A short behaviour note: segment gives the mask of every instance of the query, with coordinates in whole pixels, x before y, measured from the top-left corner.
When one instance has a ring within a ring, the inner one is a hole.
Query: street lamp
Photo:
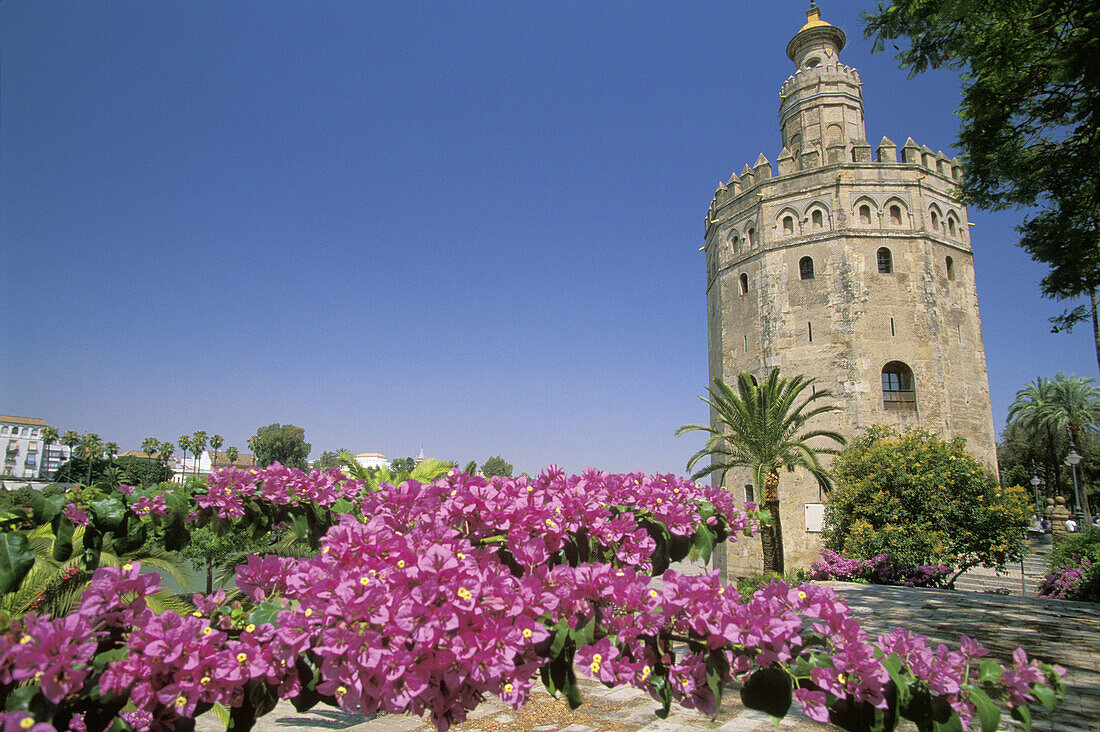
[[[1041,510],[1040,499],[1039,487],[1043,481],[1037,475],[1033,475],[1033,477],[1030,482],[1033,487],[1035,494],[1036,504],[1037,510]]]
[[[1083,519],[1086,518],[1083,513],[1085,504],[1082,499],[1076,473],[1076,466],[1082,459],[1081,455],[1077,453],[1075,449],[1071,447],[1071,451],[1067,456],[1065,460],[1065,464],[1071,467],[1074,482],[1075,494],[1075,500],[1077,504],[1077,515]]]

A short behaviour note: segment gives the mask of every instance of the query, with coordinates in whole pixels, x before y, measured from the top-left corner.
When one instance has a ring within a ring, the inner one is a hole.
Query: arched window
[[[799,263],[800,280],[814,279],[814,264],[812,258],[808,256],[800,258]]]
[[[783,217],[782,221],[783,231],[785,235],[792,235],[794,232],[794,220],[792,216],[788,215]]]
[[[740,254],[740,239],[736,234],[732,234],[730,239],[731,245],[732,250],[734,254]]]
[[[755,237],[755,232],[754,228],[749,228],[746,233],[746,237],[748,246],[751,249],[755,248],[756,244]]]
[[[902,226],[902,210],[900,206],[895,204],[890,206],[889,209],[890,223],[894,226]]]
[[[872,222],[871,208],[868,204],[864,204],[859,207],[859,219],[861,224],[870,225]]]
[[[877,260],[878,272],[885,274],[892,273],[893,271],[892,253],[888,248],[884,247],[877,250]]]
[[[946,258],[946,271],[948,280],[953,281],[955,280],[955,274],[954,263],[952,257],[948,256]]]
[[[939,231],[939,216],[936,210],[932,210],[930,216],[931,220],[931,224],[934,231]]]
[[[891,361],[884,366],[881,373],[881,378],[883,397],[883,406],[886,411],[916,411],[916,405],[914,380],[912,371],[905,363],[898,361]]]
[[[811,224],[814,229],[818,229],[823,228],[823,214],[821,210],[815,209],[811,214]]]
[[[748,289],[748,281],[747,274],[743,273],[739,276],[740,292],[743,295],[747,293]]]
[[[957,232],[955,220],[949,217],[947,222],[948,224],[948,231],[950,237],[955,237]]]

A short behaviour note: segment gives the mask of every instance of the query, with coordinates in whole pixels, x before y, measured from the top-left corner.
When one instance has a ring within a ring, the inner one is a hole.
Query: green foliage
[[[1031,510],[1025,490],[1019,486],[1003,489],[965,449],[962,437],[948,442],[926,431],[913,428],[902,434],[884,426],[867,429],[833,463],[836,486],[826,502],[823,544],[849,558],[868,559],[887,552],[901,565],[945,564],[961,571],[974,565],[1003,566],[1022,557]]]
[[[784,574],[780,574],[772,572],[763,572],[753,573],[744,577],[737,578],[736,583],[737,589],[743,601],[747,601],[756,591],[765,587],[775,581],[783,582],[793,587],[809,581],[809,573],[805,570],[800,568]]]
[[[1051,569],[1076,564],[1075,557],[1087,557],[1092,563],[1090,577],[1100,593],[1100,528],[1094,525],[1085,524],[1079,533],[1067,534],[1056,543],[1048,558]]]
[[[412,479],[422,483],[427,483],[446,473],[453,467],[452,463],[429,458],[414,466],[412,471],[398,471],[391,468],[377,468],[373,469],[365,468],[359,464],[349,452],[343,450],[340,454],[340,461],[345,473],[350,477],[364,481],[367,488],[373,490],[381,483],[385,482],[393,485],[399,485],[408,480]]]
[[[27,484],[15,490],[9,491],[0,490],[0,513],[6,513],[15,508],[30,510],[33,496],[51,497],[64,494],[66,489],[62,486],[54,485],[47,486],[40,491],[33,489]]]
[[[304,441],[304,428],[275,423],[258,429],[256,434],[248,439],[248,444],[254,453],[257,464],[265,467],[276,462],[288,467],[307,469],[307,458],[312,446]]]
[[[763,384],[758,385],[747,370],[739,375],[737,392],[720,379],[715,379],[715,388],[708,390],[712,399],[700,398],[711,407],[715,415],[713,426],[697,424],[684,425],[676,431],[678,436],[690,431],[704,431],[710,434],[703,448],[690,459],[687,465],[689,472],[703,458],[710,457],[710,465],[696,471],[692,476],[694,480],[716,473],[723,482],[729,470],[742,467],[751,471],[756,485],[765,487],[763,506],[770,513],[770,522],[762,528],[761,536],[765,571],[782,573],[784,568],[782,529],[778,495],[779,470],[805,470],[815,477],[824,491],[831,490],[831,480],[828,472],[820,462],[819,455],[837,453],[835,448],[811,445],[810,440],[822,438],[844,445],[847,440],[837,432],[817,429],[804,429],[811,420],[823,414],[840,409],[837,405],[813,403],[833,397],[831,391],[824,389],[807,393],[815,379],[798,375],[789,379],[780,377],[778,367],[770,371]]]
[[[125,456],[114,460],[114,467],[118,469],[118,480],[123,484],[138,486],[148,486],[169,480],[172,472],[161,462],[130,456]],[[84,483],[89,477],[92,485],[110,479],[109,472],[112,466],[111,461],[100,459],[93,460],[89,471],[88,461],[81,457],[74,457],[62,465],[55,473],[52,479],[58,483]]]
[[[513,465],[505,461],[502,457],[498,455],[487,459],[485,463],[481,466],[481,473],[483,477],[488,478],[495,476],[512,477]]]
[[[392,461],[390,467],[392,471],[400,473],[401,472],[410,473],[416,468],[416,462],[414,458],[410,456],[403,458],[398,458]]]
[[[321,456],[314,462],[314,468],[324,470],[341,467],[342,464],[339,458],[340,453],[350,451],[343,449],[336,452],[326,451],[322,452]]]
[[[1100,362],[1100,327],[1096,322],[1096,291],[1100,284],[1100,117],[1100,75],[1096,66],[1100,44],[1100,7],[1097,3],[1060,0],[1018,0],[1008,3],[991,3],[978,0],[895,0],[880,4],[876,13],[866,15],[866,35],[875,39],[875,50],[883,50],[886,42],[905,37],[911,44],[896,56],[911,75],[940,66],[961,70],[963,77],[963,101],[957,113],[961,120],[959,143],[964,160],[961,190],[966,200],[988,210],[1016,206],[1039,206],[1039,211],[1020,226],[1021,244],[1035,260],[1047,263],[1051,269],[1042,282],[1043,294],[1057,299],[1089,295]]]
[[[181,551],[182,556],[204,571],[206,580],[204,588],[190,588],[197,591],[213,592],[215,573],[226,565],[227,561],[249,552],[255,551],[266,545],[266,542],[256,539],[248,527],[236,525],[226,532],[220,532],[212,524],[191,529],[189,542]],[[231,562],[234,567],[237,562]]]

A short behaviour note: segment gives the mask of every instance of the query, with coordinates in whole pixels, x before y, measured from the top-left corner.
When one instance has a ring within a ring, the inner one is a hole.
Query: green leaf
[[[781,666],[774,664],[767,668],[756,670],[743,684],[740,693],[742,704],[749,708],[764,712],[776,718],[781,718],[786,715],[792,702],[792,693],[791,678]]]
[[[75,528],[73,523],[65,516],[59,515],[56,523],[54,543],[53,542],[52,555],[53,559],[59,562],[65,562],[71,557],[73,550],[73,537]]]
[[[68,501],[66,494],[59,494],[47,498],[40,491],[33,491],[31,497],[31,505],[35,523],[39,525],[50,523],[54,520],[54,517],[61,513]]]
[[[297,538],[303,541],[309,534],[309,530],[308,521],[305,515],[301,514],[296,514],[291,517],[291,526]]]
[[[957,713],[953,713],[945,722],[942,722],[933,720],[932,725],[933,732],[966,732],[962,726],[961,720]]]
[[[1029,708],[1025,706],[1016,706],[1011,709],[1011,714],[1012,718],[1019,722],[1023,729],[1027,732],[1031,729],[1032,725],[1031,713]]]
[[[354,508],[354,504],[341,497],[332,505],[331,509],[334,514],[341,515],[348,513]]]
[[[725,685],[729,672],[729,663],[725,651],[721,649],[714,649],[708,657],[706,666],[708,687],[716,699],[716,708],[720,708]]]
[[[102,532],[115,531],[121,528],[126,511],[125,505],[116,497],[91,501],[89,504],[97,529]]]
[[[967,685],[965,688],[969,691],[969,699],[975,704],[981,724],[981,728],[982,732],[996,732],[999,725],[1001,714],[998,708],[984,691],[972,685]]]
[[[1031,692],[1048,710],[1052,711],[1056,708],[1057,702],[1057,696],[1051,688],[1043,684],[1036,683],[1031,686]]]
[[[574,630],[571,631],[569,635],[578,646],[585,645],[590,645],[594,643],[595,629],[595,614],[593,613],[585,623]]]
[[[265,602],[253,609],[249,615],[249,619],[250,623],[258,625],[265,623],[274,623],[278,612],[283,608],[279,603],[269,601]]]
[[[92,665],[97,674],[101,674],[106,668],[107,664],[111,662],[125,659],[129,654],[128,648],[115,648],[96,654],[92,659]]]
[[[0,536],[0,594],[11,592],[19,588],[23,580],[35,563],[35,553],[31,548],[25,535],[20,532],[6,532]]]
[[[998,662],[988,659],[981,663],[979,670],[979,680],[983,683],[995,683],[999,681],[1003,673],[1003,668]]]
[[[655,711],[656,716],[662,719],[666,719],[670,713],[672,698],[672,690],[671,685],[667,676],[651,676],[651,682],[663,706]]]
[[[897,708],[900,714],[908,708],[912,700],[912,693],[910,690],[909,681],[902,674],[903,663],[897,653],[891,653],[887,658],[882,661],[896,687],[897,691]]]
[[[549,658],[555,658],[560,655],[566,642],[570,636],[570,631],[566,619],[561,619],[550,629],[553,636],[549,651]]]
[[[704,563],[709,563],[712,552],[716,542],[713,532],[706,525],[701,525],[697,528],[693,548],[698,552]]]

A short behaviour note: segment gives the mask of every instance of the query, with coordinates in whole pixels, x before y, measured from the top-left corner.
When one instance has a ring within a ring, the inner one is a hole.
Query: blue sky
[[[260,425],[277,422],[302,425],[313,448],[428,455],[465,462],[500,453],[523,471],[546,466],[680,472],[702,438],[672,436],[676,426],[708,418],[699,396],[707,385],[703,218],[717,183],[763,152],[773,161],[779,151],[778,88],[793,69],[783,49],[805,19],[803,2],[234,2],[65,2],[6,0],[0,7],[0,413],[40,417],[62,430],[92,431],[132,449],[147,435],[169,440],[202,428],[241,448]],[[1014,245],[1019,214],[970,212],[995,423],[1000,427],[1014,392],[1039,374],[1098,375],[1089,330],[1052,336],[1046,319],[1066,306],[1038,296],[1043,269]],[[823,2],[823,16],[849,34],[842,59],[862,73],[868,140],[907,138],[953,154],[960,84],[945,70],[908,80],[889,54],[871,55],[858,15],[869,2]]]

